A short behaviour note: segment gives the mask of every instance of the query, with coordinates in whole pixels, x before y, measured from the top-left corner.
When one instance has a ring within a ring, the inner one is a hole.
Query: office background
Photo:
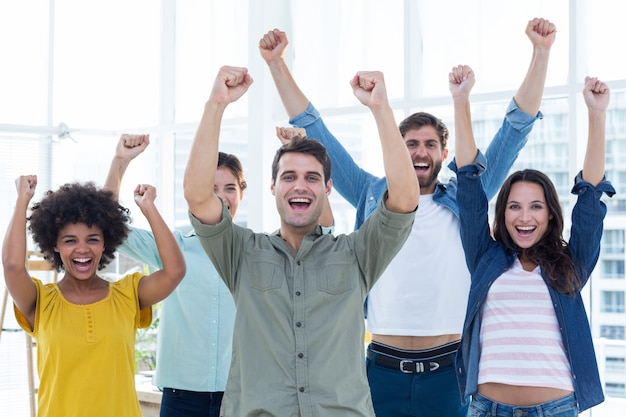
[[[544,119],[537,123],[514,168],[531,167],[546,171],[555,183],[568,213],[573,200],[569,193],[575,174],[581,168],[587,130],[586,110],[580,93],[585,75],[598,76],[612,88],[607,124],[607,174],[618,194],[607,201],[609,209],[600,259],[585,295],[607,398],[606,404],[592,410],[590,416],[613,416],[626,405],[626,312],[625,308],[626,154],[626,61],[621,45],[626,36],[626,6],[611,0],[529,0],[522,2],[491,0],[313,0],[110,0],[105,2],[77,0],[33,0],[18,2],[0,1],[0,180],[0,232],[3,237],[15,199],[14,179],[21,174],[37,174],[40,180],[34,202],[47,190],[72,180],[103,182],[120,133],[150,133],[151,146],[131,164],[122,187],[121,202],[131,209],[136,225],[147,226],[132,200],[132,188],[141,181],[158,187],[158,205],[172,229],[189,227],[181,183],[191,142],[217,70],[222,65],[248,66],[254,82],[248,94],[227,109],[222,128],[221,149],[241,157],[248,183],[238,221],[256,230],[271,231],[280,225],[269,189],[271,160],[278,144],[273,127],[287,125],[287,117],[256,45],[264,33],[276,27],[287,32],[290,42],[287,58],[295,79],[357,162],[373,173],[383,175],[376,129],[369,111],[354,98],[348,80],[359,70],[383,70],[397,121],[416,111],[426,110],[442,118],[451,129],[450,159],[454,148],[453,114],[446,77],[452,65],[467,64],[475,70],[477,82],[471,96],[476,139],[483,149],[496,131],[509,101],[526,72],[532,48],[524,32],[528,20],[541,16],[557,24],[557,38],[553,47],[542,108]],[[0,411],[27,404],[22,388],[26,370],[4,364],[20,362],[21,350],[7,350],[11,333],[0,338]],[[330,196],[338,233],[352,231],[355,211],[335,192]],[[123,273],[130,264],[122,259],[111,266],[111,272]],[[15,327],[10,310],[4,327]]]

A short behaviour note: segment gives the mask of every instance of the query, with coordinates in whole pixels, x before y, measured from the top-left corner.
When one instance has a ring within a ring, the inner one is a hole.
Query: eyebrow
[[[323,177],[322,173],[317,171],[307,171],[303,174],[306,175],[315,175],[321,177]],[[285,175],[293,174],[297,174],[296,170],[289,170],[282,172],[280,175],[281,177]]]
[[[547,203],[543,200],[533,200],[528,203],[534,204],[532,203],[540,203],[545,204]],[[516,203],[520,204],[520,201],[514,200],[508,200],[507,203],[508,204],[512,203]]]
[[[79,235],[71,234],[65,234],[67,235],[63,235],[59,238],[77,238],[78,236]],[[101,237],[102,235],[103,234],[96,233],[92,233],[87,235],[88,239],[90,237]]]

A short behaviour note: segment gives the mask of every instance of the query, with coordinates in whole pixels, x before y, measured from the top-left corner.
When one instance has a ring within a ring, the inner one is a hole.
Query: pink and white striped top
[[[547,287],[541,276],[539,266],[531,272],[525,271],[517,259],[512,267],[495,281],[491,287],[482,310],[482,323],[480,333],[481,354],[479,364],[478,384],[490,382],[521,386],[547,387],[573,391],[571,369],[565,354],[558,322]]]

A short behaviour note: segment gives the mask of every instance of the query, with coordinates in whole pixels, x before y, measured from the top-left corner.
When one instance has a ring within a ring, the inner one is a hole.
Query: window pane
[[[588,0],[583,2],[584,8],[581,14],[586,31],[577,40],[577,48],[584,57],[582,65],[577,78],[581,80],[587,75],[597,76],[603,80],[624,79],[624,57],[623,53],[616,52],[616,45],[621,43],[626,37],[626,25],[624,25],[624,16],[626,16],[626,3],[612,0]]]
[[[176,123],[197,123],[209,94],[217,72],[222,65],[249,67],[248,47],[256,48],[256,45],[248,45],[248,28],[247,24],[248,1],[243,0],[227,1],[184,0],[176,2],[176,32],[175,36],[176,60],[175,82]],[[247,115],[247,94],[228,108],[225,118]]]
[[[473,92],[501,90],[515,90],[520,84],[529,65],[532,50],[530,42],[525,34],[525,28],[528,21],[535,17],[547,18],[557,25],[557,37],[552,51],[548,76],[546,82],[547,86],[565,84],[568,71],[568,0],[555,0],[551,1],[533,0],[521,2],[504,2],[497,0],[483,0],[479,2],[461,2],[453,0],[443,0],[437,1],[419,0],[419,22],[421,28],[423,55],[420,60],[423,66],[423,91],[426,96],[438,96],[448,94],[447,75],[451,67],[460,64],[470,65],[476,73],[477,82]]]
[[[112,129],[125,128],[129,126],[152,126],[158,124],[159,116],[160,40],[160,4],[151,0],[110,0],[106,2],[87,2],[79,0],[56,0],[55,4],[54,83],[54,125],[64,121],[71,128]],[[78,137],[87,132],[76,132],[73,137]]]
[[[293,71],[302,89],[318,108],[352,105],[358,104],[348,83],[357,71],[370,70],[378,70],[384,72],[388,96],[392,99],[402,97],[404,85],[404,0],[389,0],[384,2],[384,7],[378,0],[346,0],[339,2],[332,0],[323,0],[314,2],[292,2],[293,12],[293,34],[289,34],[291,52],[295,54]]]
[[[0,67],[0,120],[5,123],[35,125],[39,126],[47,124],[48,73],[48,0],[24,1],[6,1],[0,2],[0,55],[3,63]]]

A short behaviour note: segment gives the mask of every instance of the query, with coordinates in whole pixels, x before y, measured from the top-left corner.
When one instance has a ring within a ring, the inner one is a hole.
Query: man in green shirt
[[[191,222],[205,250],[233,295],[237,310],[233,340],[233,357],[221,411],[223,417],[260,416],[374,416],[364,365],[364,325],[362,307],[365,296],[408,237],[419,198],[419,187],[408,152],[400,134],[387,98],[383,74],[379,72],[358,72],[351,82],[355,96],[371,110],[378,128],[389,189],[378,209],[359,230],[349,235],[334,236],[322,233],[319,219],[332,187],[330,161],[324,147],[317,140],[295,137],[277,151],[272,167],[272,191],[281,220],[280,230],[275,234],[256,233],[233,223],[226,205],[212,192],[216,174],[220,123],[226,107],[244,94],[253,82],[246,68],[222,67],[215,81],[194,140],[184,179],[184,194],[189,206]]]

